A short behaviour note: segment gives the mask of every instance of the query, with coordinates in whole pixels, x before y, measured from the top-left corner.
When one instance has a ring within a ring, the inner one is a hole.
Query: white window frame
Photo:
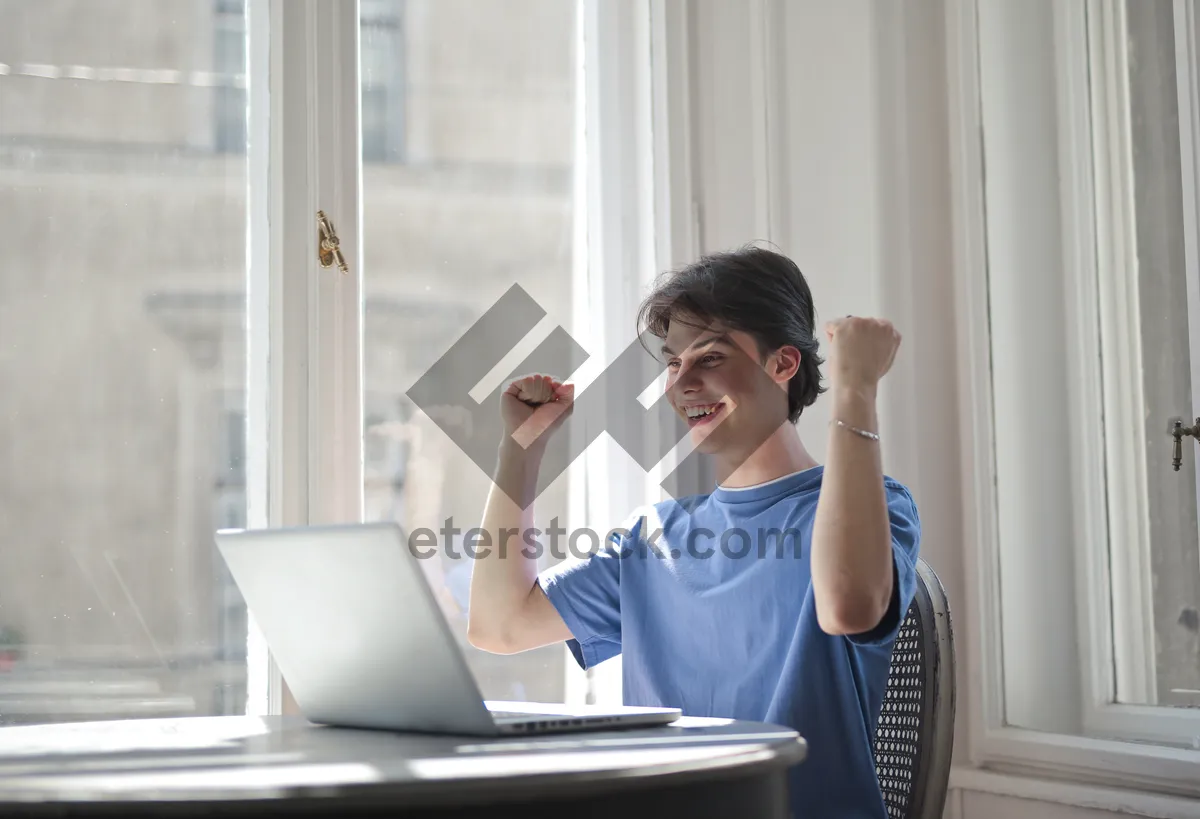
[[[988,255],[1004,251],[991,232],[1014,227],[989,224],[985,212],[983,107],[986,103],[980,72],[980,38],[996,35],[979,29],[979,3],[994,0],[959,0],[946,4],[959,347],[960,405],[963,435],[966,594],[960,607],[965,621],[966,679],[972,682],[968,710],[970,760],[978,767],[997,772],[1035,775],[1188,796],[1200,796],[1200,756],[1194,750],[1014,727],[1005,719],[1022,679],[1013,679],[1002,649],[1007,630],[1020,625],[1004,618],[999,580],[1002,509],[998,491],[996,433],[1010,408],[996,403],[992,341],[996,318],[989,304]],[[1124,512],[1109,520],[1104,501],[1104,459],[1128,459],[1137,454],[1098,448],[1096,426],[1082,422],[1096,417],[1103,395],[1099,373],[1099,326],[1126,318],[1118,298],[1128,283],[1108,274],[1129,255],[1128,214],[1123,214],[1122,151],[1120,127],[1100,135],[1094,168],[1089,143],[1092,114],[1111,119],[1120,108],[1119,84],[1097,83],[1089,100],[1088,60],[1111,36],[1111,20],[1096,30],[1100,40],[1089,51],[1082,3],[1053,3],[1056,81],[1045,92],[1057,101],[1049,109],[1057,120],[1058,210],[1061,222],[1057,238],[1045,239],[1047,255],[1059,248],[1063,291],[1068,323],[1062,337],[1047,340],[1051,355],[1061,356],[1068,378],[1066,434],[1046,440],[1069,461],[1070,491],[1053,526],[1073,539],[1074,568],[1075,604],[1066,606],[1065,617],[1081,624],[1074,634],[1082,648],[1079,666],[1059,661],[1051,670],[1053,696],[1077,708],[1084,729],[1114,732],[1129,739],[1165,739],[1199,735],[1193,713],[1180,709],[1113,705],[1112,622],[1102,598],[1109,588],[1106,542],[1110,525],[1137,530],[1136,513]],[[1129,611],[1140,610],[1144,575],[1136,575],[1126,589]],[[1128,423],[1136,407],[1112,405],[1109,423]],[[1060,423],[1060,405],[1046,405],[1046,424]],[[1119,53],[1099,51],[1109,76]],[[1029,602],[1048,606],[1035,588],[1027,593]],[[1180,117],[1195,129],[1194,104]],[[958,776],[952,785],[971,787],[970,773]],[[1125,230],[1095,232],[1096,224],[1123,226]],[[989,181],[1004,171],[990,167]],[[1184,165],[1195,172],[1194,155]]]
[[[690,143],[691,110],[688,101],[689,12],[685,0],[635,0],[623,4],[599,0],[579,0],[583,69],[580,76],[579,99],[586,123],[577,155],[579,228],[583,233],[575,269],[573,322],[592,355],[577,379],[581,390],[636,337],[635,310],[657,272],[694,256],[696,236]],[[572,518],[601,533],[619,525],[637,507],[661,498],[660,484],[672,468],[671,455],[647,472],[604,435],[580,457],[571,488]],[[622,662],[619,656],[584,673],[570,657],[566,665],[568,697],[589,703],[614,704],[622,703]]]
[[[777,0],[749,0],[744,5],[722,4],[700,7],[688,0],[635,0],[617,5],[606,0],[583,0],[593,27],[587,52],[594,70],[586,96],[594,127],[589,129],[589,285],[576,290],[592,300],[576,308],[586,311],[603,304],[601,321],[607,329],[600,358],[609,360],[635,337],[634,311],[658,274],[697,260],[701,253],[754,238],[787,244],[790,195],[786,172],[785,5]],[[588,496],[588,519],[596,529],[618,525],[635,507],[668,499],[661,485],[691,451],[689,442],[678,442],[656,465],[645,471],[609,442],[590,448],[584,464],[591,486],[599,484],[600,494]],[[591,702],[620,703],[621,661],[618,657],[597,667],[588,684]],[[646,403],[662,393],[666,371],[639,396]],[[727,128],[730,118],[747,123],[745,128]]]
[[[363,520],[363,491],[361,291],[361,241],[359,131],[358,0],[248,0],[249,177],[248,240],[248,372],[250,403],[247,418],[248,525],[276,527]],[[295,712],[280,675],[251,616],[248,639],[249,715]],[[320,266],[317,257],[317,211],[322,209],[337,230],[349,273]]]
[[[1149,511],[1147,507],[1147,453],[1143,435],[1145,413],[1141,385],[1142,354],[1138,289],[1138,259],[1130,142],[1127,41],[1124,2],[1103,2],[1088,6],[1093,21],[1077,39],[1090,38],[1085,60],[1079,60],[1074,70],[1090,72],[1095,184],[1078,192],[1081,207],[1094,202],[1096,221],[1078,224],[1080,240],[1096,246],[1094,288],[1080,292],[1081,302],[1099,305],[1101,334],[1113,341],[1104,349],[1104,390],[1099,386],[1100,350],[1089,349],[1088,366],[1092,367],[1082,404],[1105,408],[1108,511],[1107,532],[1103,520],[1106,485],[1099,477],[1104,462],[1079,464],[1081,485],[1085,474],[1094,476],[1086,485],[1090,519],[1096,520],[1095,543],[1119,542],[1124,548],[1109,550],[1088,549],[1087,588],[1095,598],[1111,587],[1111,611],[1103,598],[1090,605],[1088,638],[1093,658],[1086,680],[1091,694],[1085,704],[1084,725],[1089,734],[1143,742],[1189,745],[1200,733],[1200,713],[1186,708],[1116,703],[1118,691],[1126,703],[1153,703],[1157,693]],[[1190,2],[1174,3],[1184,200],[1194,204],[1197,191],[1195,173],[1187,176],[1198,148],[1194,130],[1196,82],[1195,21]],[[1185,214],[1187,270],[1196,271],[1195,225]],[[1196,275],[1188,276],[1190,316],[1199,316]],[[1086,125],[1086,105],[1075,116]],[[1089,334],[1093,349],[1098,334]],[[1193,320],[1189,333],[1198,332]],[[1079,78],[1086,92],[1086,77]]]
[[[1071,14],[1072,24],[1085,30],[1064,32],[1063,42],[1084,42],[1084,50],[1063,67],[1072,78],[1069,118],[1080,127],[1072,137],[1093,148],[1094,162],[1088,169],[1081,158],[1074,198],[1080,211],[1074,227],[1082,257],[1076,268],[1078,302],[1099,305],[1098,315],[1079,336],[1088,370],[1079,405],[1102,408],[1103,447],[1097,447],[1078,477],[1088,481],[1085,490],[1089,503],[1080,523],[1097,522],[1085,540],[1105,546],[1086,550],[1086,592],[1095,598],[1095,590],[1112,588],[1112,601],[1096,600],[1087,613],[1094,660],[1084,683],[1092,686],[1084,721],[1089,733],[1112,731],[1104,712],[1120,690],[1135,702],[1147,702],[1155,689],[1154,643],[1145,449],[1140,436],[1145,410],[1140,382],[1142,354],[1137,273],[1138,268],[1128,91],[1128,67],[1123,3],[1102,2],[1089,6],[1090,23]],[[1112,496],[1105,522],[1105,486]],[[1101,350],[1100,337],[1119,340]],[[1111,550],[1110,565],[1108,543],[1122,545]]]
[[[1200,17],[1194,3],[1187,0],[1173,0],[1177,63],[1176,75],[1187,80],[1186,86],[1180,85],[1179,108],[1181,149],[1181,169],[1183,177],[1183,220],[1187,277],[1190,350],[1200,350]],[[1193,418],[1200,413],[1200,356],[1193,356],[1191,361]],[[1197,498],[1200,505],[1200,470],[1197,474]]]
[[[579,372],[570,376],[581,393],[631,339],[629,309],[644,260],[642,230],[647,207],[642,162],[647,134],[643,114],[649,55],[646,38],[646,2],[612,4],[599,0],[578,1],[581,58],[577,102],[582,112],[582,133],[576,156],[577,190],[577,251],[573,291],[573,330],[586,339],[590,357]],[[630,466],[609,436],[601,435],[571,467],[572,520],[601,534],[616,525],[640,501]],[[584,672],[570,656],[565,662],[568,692],[581,692],[585,703],[619,704],[622,698],[620,656]]]

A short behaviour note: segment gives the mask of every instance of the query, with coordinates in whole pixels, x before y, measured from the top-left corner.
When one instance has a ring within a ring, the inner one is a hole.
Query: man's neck
[[[818,465],[817,461],[807,452],[794,425],[786,421],[748,457],[734,461],[717,456],[716,465],[718,476],[717,485],[732,488],[753,486]]]

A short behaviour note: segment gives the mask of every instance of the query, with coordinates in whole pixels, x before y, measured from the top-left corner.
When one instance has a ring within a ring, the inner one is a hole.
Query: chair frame
[[[914,598],[905,616],[905,621],[915,616],[919,624],[922,662],[922,695],[918,758],[914,766],[915,777],[906,812],[908,819],[937,819],[942,816],[947,795],[953,741],[956,706],[955,659],[952,622],[945,590],[933,569],[921,558],[916,563],[917,580]]]

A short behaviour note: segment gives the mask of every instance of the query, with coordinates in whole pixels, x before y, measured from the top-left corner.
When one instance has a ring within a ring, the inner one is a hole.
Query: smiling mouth
[[[724,407],[723,401],[718,403],[693,406],[684,408],[684,412],[686,417],[689,428],[700,426],[713,423],[716,418],[721,415]]]

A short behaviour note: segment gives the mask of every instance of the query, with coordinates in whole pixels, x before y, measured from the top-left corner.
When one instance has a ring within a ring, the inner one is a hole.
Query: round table
[[[795,731],[762,723],[685,717],[666,726],[497,738],[432,735],[317,726],[300,717],[239,717],[235,716],[111,721],[0,728],[0,816],[181,816],[215,812],[233,816],[326,815],[347,816],[488,816],[503,808],[523,817],[569,818],[655,815],[666,817],[787,817],[787,768],[803,761],[807,745]]]

